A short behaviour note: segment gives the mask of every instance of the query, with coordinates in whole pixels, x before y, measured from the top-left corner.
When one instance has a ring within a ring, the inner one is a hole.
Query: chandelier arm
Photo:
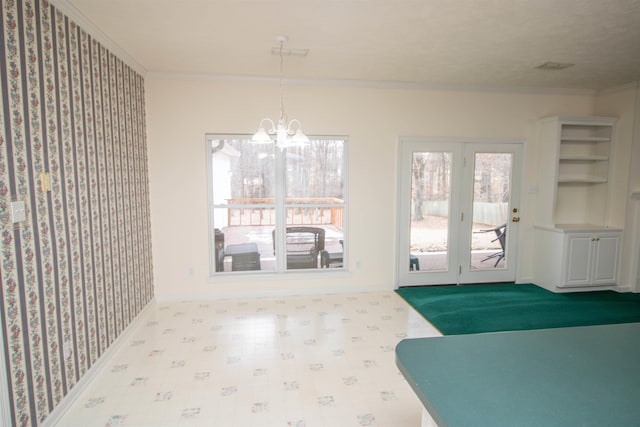
[[[265,128],[265,130],[266,130],[268,134],[275,134],[276,132],[276,127],[273,121],[269,118],[263,118],[260,122],[260,128]],[[265,121],[269,123],[271,127],[268,131],[263,125],[263,124]]]
[[[302,131],[302,129],[301,122],[297,119],[292,119],[289,123],[287,127],[287,132],[289,135],[293,135],[295,134],[295,130],[293,129],[293,125],[296,124],[297,124],[297,129],[301,131]]]

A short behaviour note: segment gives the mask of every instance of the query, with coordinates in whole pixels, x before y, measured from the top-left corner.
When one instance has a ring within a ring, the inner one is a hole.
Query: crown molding
[[[108,36],[68,0],[48,0],[53,6],[72,20],[105,47],[113,53],[125,63],[145,78],[147,74],[147,70]]]
[[[635,90],[640,88],[640,81],[636,82],[633,82],[600,90],[595,93],[599,96],[602,95],[606,95],[620,92],[630,90]]]
[[[526,94],[540,94],[586,96],[594,96],[598,91],[591,89],[528,87],[508,87],[427,83],[421,82],[382,81],[324,79],[290,79],[285,78],[282,83],[293,85],[351,87],[386,89],[411,90],[440,91],[476,92]],[[145,76],[150,79],[167,80],[190,80],[264,83],[279,84],[281,79],[275,77],[232,75],[204,74],[190,73],[177,73],[149,71]]]

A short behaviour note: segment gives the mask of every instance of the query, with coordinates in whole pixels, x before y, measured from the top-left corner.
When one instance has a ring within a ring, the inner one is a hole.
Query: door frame
[[[403,283],[402,279],[405,272],[402,266],[409,266],[410,258],[410,253],[408,249],[408,240],[407,231],[402,229],[404,225],[401,219],[404,215],[410,215],[411,206],[406,206],[406,201],[410,199],[411,172],[406,170],[403,154],[407,145],[412,144],[421,144],[434,146],[441,145],[454,144],[459,146],[448,151],[466,152],[466,144],[474,144],[478,145],[489,144],[497,145],[504,144],[518,145],[519,149],[515,153],[512,170],[519,169],[519,177],[511,188],[517,188],[519,192],[519,210],[518,215],[522,218],[522,209],[520,209],[524,202],[525,161],[526,141],[522,139],[508,138],[493,138],[477,137],[473,138],[451,137],[410,137],[399,137],[397,147],[397,184],[395,261],[395,288],[402,286],[408,286],[473,283],[485,283],[487,282],[461,282],[461,273],[455,273],[455,280],[435,283],[425,283],[419,278]],[[502,281],[516,281],[519,273],[521,250],[520,252],[521,235],[518,231],[518,227],[512,227],[511,242],[517,246],[516,256],[510,257],[509,262],[513,264],[513,277]],[[455,181],[461,183],[460,192],[466,196],[471,194],[468,186],[464,186],[462,181],[465,177],[464,167],[455,168],[451,171],[452,189]],[[462,252],[457,249],[455,254],[450,253],[449,257],[454,257],[459,265],[458,255]],[[450,225],[448,241],[451,247],[451,227]],[[434,282],[437,281],[437,272],[433,272]],[[460,206],[461,201],[454,201]],[[456,247],[459,242],[455,242]]]

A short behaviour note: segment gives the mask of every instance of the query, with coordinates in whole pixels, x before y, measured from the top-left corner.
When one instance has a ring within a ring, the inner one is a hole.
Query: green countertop
[[[450,336],[402,340],[396,348],[396,364],[437,424],[443,426],[640,426],[640,323],[623,324]]]

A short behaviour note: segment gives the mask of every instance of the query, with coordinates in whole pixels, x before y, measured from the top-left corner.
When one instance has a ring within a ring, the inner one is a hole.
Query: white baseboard
[[[172,295],[156,295],[156,302],[200,301],[223,299],[236,299],[253,298],[276,297],[281,297],[305,295],[321,295],[332,294],[355,293],[365,293],[376,292],[393,291],[393,288],[385,287],[339,286],[341,287],[312,288],[298,289],[247,291],[214,291],[196,294],[192,293]]]
[[[124,330],[77,383],[53,410],[40,426],[45,427],[53,427],[57,425],[64,415],[96,376],[105,368],[110,360],[126,341],[135,329],[144,324],[144,320],[149,312],[151,307],[156,304],[153,298],[143,309],[138,315]]]
[[[7,370],[7,362],[6,357],[9,357],[4,351],[4,340],[2,331],[0,331],[0,426],[8,426],[13,425],[10,408],[10,396],[8,386],[8,379],[6,374]],[[0,327],[4,331],[3,319],[0,317]]]

